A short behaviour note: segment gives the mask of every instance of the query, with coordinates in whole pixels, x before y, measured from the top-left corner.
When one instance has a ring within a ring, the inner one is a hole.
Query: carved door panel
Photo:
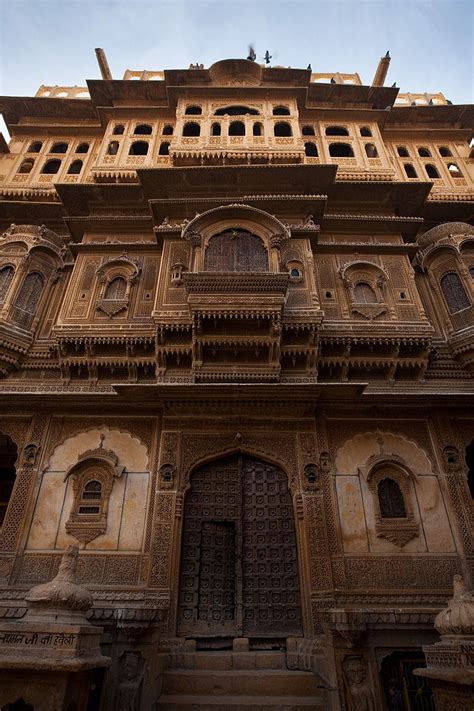
[[[262,462],[245,457],[242,464],[243,502],[243,636],[269,637],[297,635],[302,633],[296,542],[292,502],[288,491],[286,475],[280,469]]]
[[[178,620],[178,634],[184,636],[229,636],[282,637],[301,633],[301,617],[296,544],[292,504],[285,475],[280,469],[246,456],[235,456],[201,468],[192,477],[192,487],[185,501]]]
[[[205,255],[204,267],[206,271],[253,272],[268,272],[268,255],[262,240],[254,234],[241,230],[236,229],[226,231],[211,237]]]

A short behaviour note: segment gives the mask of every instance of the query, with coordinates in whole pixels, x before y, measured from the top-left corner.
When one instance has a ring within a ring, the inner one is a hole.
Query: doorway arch
[[[248,454],[236,453],[201,465],[191,476],[190,488],[185,499],[179,583],[178,614],[178,635],[192,637],[245,637],[279,639],[303,634],[295,524],[291,497],[286,474],[278,467]]]

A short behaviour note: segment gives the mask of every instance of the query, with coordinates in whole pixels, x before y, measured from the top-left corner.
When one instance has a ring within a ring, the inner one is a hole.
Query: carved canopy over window
[[[390,478],[383,478],[378,485],[378,494],[380,510],[380,514],[382,518],[406,518],[406,510],[403,495],[397,482]]]
[[[372,492],[375,517],[375,532],[378,537],[385,538],[401,548],[405,545],[415,536],[419,535],[419,526],[415,519],[412,497],[412,489],[415,479],[413,474],[403,465],[399,466],[396,462],[381,460],[368,472],[367,483],[370,492]]]
[[[225,231],[212,237],[209,241],[205,255],[204,267],[206,271],[241,272],[268,272],[268,255],[262,240],[257,236],[244,230],[237,228]]]

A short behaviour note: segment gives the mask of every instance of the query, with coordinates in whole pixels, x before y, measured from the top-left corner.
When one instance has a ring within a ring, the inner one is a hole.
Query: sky
[[[310,63],[314,72],[358,72],[364,84],[370,84],[379,59],[389,49],[392,59],[386,84],[396,83],[402,92],[442,92],[454,103],[472,103],[474,92],[474,0],[58,0],[0,0],[0,95],[34,96],[40,85],[85,85],[85,79],[100,78],[93,48],[104,47],[114,78],[122,78],[125,69],[187,68],[191,62],[203,63],[205,67],[223,58],[247,57],[249,43],[254,45],[260,62],[267,48],[273,56],[272,64],[304,68]]]

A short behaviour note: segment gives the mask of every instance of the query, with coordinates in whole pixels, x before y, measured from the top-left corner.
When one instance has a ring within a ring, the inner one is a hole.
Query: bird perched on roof
[[[308,65],[307,70],[312,71],[311,63],[309,64]]]
[[[333,76],[330,81],[331,84],[336,84],[336,82]]]
[[[249,45],[249,52],[246,60],[255,61],[257,55],[256,54],[254,49],[252,45]]]
[[[267,65],[270,64],[270,60],[272,59],[272,55],[270,55],[268,50],[266,50],[264,58]]]
[[[396,88],[396,82],[394,82],[391,86],[391,88]]]

